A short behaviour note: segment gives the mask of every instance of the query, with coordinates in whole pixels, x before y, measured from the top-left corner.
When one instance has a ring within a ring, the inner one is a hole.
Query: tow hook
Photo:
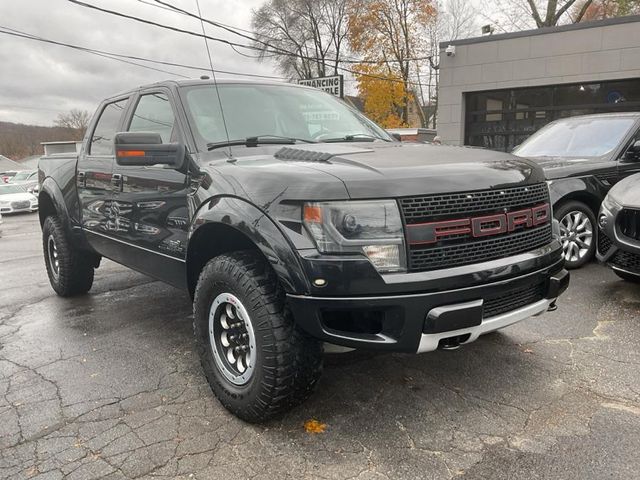
[[[558,308],[555,301],[549,305],[549,306],[547,311],[550,312],[556,311]]]

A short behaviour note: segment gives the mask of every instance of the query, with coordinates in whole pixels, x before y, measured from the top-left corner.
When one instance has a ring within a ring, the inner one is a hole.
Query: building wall
[[[438,134],[443,142],[457,145],[463,143],[464,127],[464,93],[469,92],[509,88],[631,78],[640,78],[640,15],[610,20],[558,27],[450,42],[441,43],[440,75],[438,101]],[[455,56],[447,56],[444,50],[448,45],[455,45],[456,51]]]

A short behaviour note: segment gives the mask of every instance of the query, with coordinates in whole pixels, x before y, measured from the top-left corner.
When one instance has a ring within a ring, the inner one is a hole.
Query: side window
[[[127,98],[107,105],[103,110],[94,130],[91,140],[89,155],[114,155],[114,138],[120,123],[121,118],[127,102]]]
[[[640,129],[639,129],[629,143],[626,150],[623,154],[623,158],[632,161],[636,162],[640,162],[640,149],[635,145],[640,142]]]
[[[161,136],[163,143],[169,143],[172,139],[172,135],[175,119],[168,97],[162,93],[155,93],[141,96],[133,115],[128,131],[133,132],[150,132],[157,133]]]

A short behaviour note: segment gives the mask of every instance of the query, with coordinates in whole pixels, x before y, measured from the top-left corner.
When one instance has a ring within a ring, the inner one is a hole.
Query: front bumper
[[[613,269],[622,272],[640,277],[640,242],[634,239],[626,237],[620,232],[617,220],[619,215],[623,207],[616,208],[615,211],[611,211],[603,206],[600,211],[599,220],[598,242],[596,256],[599,261],[606,264]]]
[[[467,287],[419,293],[351,297],[327,296],[288,295],[288,301],[297,323],[311,335],[326,342],[353,348],[369,348],[402,352],[424,352],[434,350],[445,340],[455,338],[455,343],[469,343],[483,334],[496,330],[547,310],[568,286],[569,274],[563,267],[565,261],[561,259],[544,268],[504,280]]]
[[[26,212],[34,212],[38,210],[38,202],[33,203],[28,204],[30,205],[19,206],[11,204],[4,206],[0,206],[0,213],[3,214],[21,213]]]

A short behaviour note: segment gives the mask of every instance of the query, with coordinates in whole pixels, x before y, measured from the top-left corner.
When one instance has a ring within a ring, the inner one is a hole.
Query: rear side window
[[[120,124],[120,121],[128,99],[124,99],[107,105],[103,110],[97,123],[91,139],[90,150],[90,155],[114,155],[114,138]]]
[[[141,96],[132,118],[129,128],[129,132],[150,132],[157,133],[161,136],[163,143],[167,143],[171,142],[175,119],[167,94],[155,93]]]

